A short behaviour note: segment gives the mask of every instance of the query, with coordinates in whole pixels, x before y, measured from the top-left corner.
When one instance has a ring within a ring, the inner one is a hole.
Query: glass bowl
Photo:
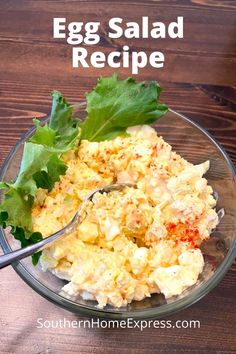
[[[134,301],[126,307],[117,309],[107,305],[104,309],[97,308],[97,303],[92,301],[86,301],[78,297],[73,298],[61,293],[61,288],[66,283],[49,272],[42,272],[39,265],[33,267],[30,257],[13,264],[13,268],[27,284],[42,296],[67,310],[84,315],[114,319],[124,319],[128,318],[141,319],[164,317],[189,306],[200,299],[216,286],[234,261],[236,254],[236,244],[235,240],[236,230],[236,173],[233,165],[223,148],[201,127],[187,118],[171,110],[166,116],[157,121],[154,126],[159,134],[170,144],[176,152],[189,161],[195,164],[210,160],[210,168],[206,176],[214,191],[218,193],[217,210],[224,208],[225,215],[213,233],[209,241],[203,243],[201,247],[205,261],[204,269],[196,284],[185,291],[179,296],[175,296],[166,300],[162,294],[156,294],[141,301]],[[15,179],[18,173],[24,142],[34,133],[34,128],[25,134],[12,150],[4,163],[0,172],[0,180],[10,181]],[[9,233],[1,228],[0,240],[5,254],[20,246]]]

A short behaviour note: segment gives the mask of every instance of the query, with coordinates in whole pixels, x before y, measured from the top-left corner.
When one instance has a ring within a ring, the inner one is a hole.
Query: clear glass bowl
[[[187,118],[173,111],[169,111],[166,116],[157,121],[155,127],[159,135],[163,136],[166,141],[171,144],[174,150],[187,160],[195,164],[210,160],[211,166],[206,176],[210,184],[219,195],[217,210],[224,207],[225,215],[207,243],[203,243],[201,248],[205,259],[204,269],[196,284],[179,296],[172,297],[167,300],[160,294],[156,294],[141,301],[134,301],[126,307],[118,309],[108,306],[102,310],[97,308],[96,302],[82,300],[81,298],[69,298],[60,291],[65,282],[59,279],[50,273],[41,271],[40,266],[33,266],[30,258],[14,263],[13,268],[28,285],[45,298],[70,311],[89,316],[98,316],[113,319],[124,319],[129,317],[141,319],[164,317],[189,306],[200,299],[216,286],[234,261],[236,254],[236,244],[235,240],[236,232],[236,174],[234,166],[221,146],[202,128]],[[11,151],[0,172],[0,180],[10,181],[15,179],[18,173],[24,142],[34,133],[34,128],[27,132]],[[17,243],[9,233],[1,229],[0,240],[5,254],[19,247]]]

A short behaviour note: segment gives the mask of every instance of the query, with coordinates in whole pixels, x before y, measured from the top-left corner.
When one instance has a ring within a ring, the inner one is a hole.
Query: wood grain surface
[[[189,116],[211,132],[226,149],[234,163],[236,163],[236,19],[236,1],[203,0],[129,1],[91,1],[1,0],[0,5],[0,142],[0,164],[4,160],[12,147],[23,133],[31,126],[33,117],[40,118],[49,113],[51,101],[49,93],[53,89],[61,90],[73,103],[84,98],[85,92],[91,89],[100,75],[109,75],[114,71],[107,67],[103,70],[95,69],[72,69],[71,60],[71,47],[63,41],[52,39],[52,17],[66,17],[68,21],[101,21],[101,42],[90,50],[102,50],[107,53],[115,49],[120,50],[125,43],[123,38],[113,41],[107,39],[107,24],[110,17],[123,17],[126,21],[131,20],[140,22],[141,16],[148,15],[150,20],[173,21],[179,16],[184,16],[184,40],[135,40],[129,43],[132,50],[144,50],[148,53],[159,49],[163,51],[166,57],[165,68],[160,70],[147,67],[141,71],[137,79],[157,79],[164,88],[163,99],[170,107]],[[235,283],[236,267],[232,266],[218,286],[203,299],[189,308],[168,318],[173,321],[198,319],[201,323],[201,328],[193,329],[147,329],[142,332],[137,329],[36,329],[37,318],[53,320],[82,318],[63,310],[48,302],[38,295],[23,282],[10,267],[1,271],[0,304],[0,353],[141,353],[236,353],[236,287]],[[129,69],[121,69],[120,74],[124,77],[130,74]]]

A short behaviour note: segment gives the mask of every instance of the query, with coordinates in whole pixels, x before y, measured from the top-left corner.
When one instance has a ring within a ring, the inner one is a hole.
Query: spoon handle
[[[9,265],[15,261],[17,261],[29,256],[35,253],[36,252],[41,250],[54,241],[60,237],[60,236],[65,235],[71,232],[72,230],[72,225],[71,224],[69,228],[68,225],[66,227],[51,235],[34,244],[11,252],[0,256],[0,269],[1,269]]]
[[[15,261],[20,260],[24,258],[33,254],[41,249],[41,246],[38,244],[42,242],[41,240],[40,242],[23,248],[0,256],[0,269],[1,269],[9,265]]]
[[[101,187],[96,189],[87,196],[81,204],[77,212],[72,219],[69,224],[60,230],[53,234],[34,244],[9,253],[2,256],[0,256],[0,269],[5,267],[11,264],[12,262],[20,260],[26,257],[31,255],[47,246],[50,242],[51,243],[56,240],[62,236],[70,233],[75,230],[76,227],[81,221],[80,213],[83,207],[88,200],[91,200],[95,193],[100,192],[108,192],[114,190],[118,190],[127,186],[137,188],[133,183],[117,183]]]

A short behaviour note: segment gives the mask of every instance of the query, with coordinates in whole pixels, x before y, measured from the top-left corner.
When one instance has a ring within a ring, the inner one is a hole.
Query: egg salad
[[[62,158],[69,168],[55,185],[52,191],[38,188],[32,211],[33,229],[42,233],[43,237],[48,236],[67,225],[86,196],[96,188],[119,182],[133,182],[137,187],[126,187],[122,190],[105,193],[96,193],[91,201],[87,202],[83,215],[82,221],[75,231],[53,243],[43,251],[40,262],[44,271],[49,270],[59,277],[68,281],[61,291],[71,296],[80,296],[86,300],[96,300],[100,309],[108,304],[118,307],[125,306],[133,300],[141,300],[155,293],[162,293],[166,298],[181,294],[186,288],[195,284],[204,267],[204,259],[199,247],[203,240],[207,240],[219,221],[214,209],[216,202],[212,195],[212,189],[203,176],[209,168],[209,160],[195,166],[173,151],[170,145],[157,135],[156,130],[146,124],[127,128],[126,133],[111,140],[93,142],[83,139],[77,148],[63,154]]]

